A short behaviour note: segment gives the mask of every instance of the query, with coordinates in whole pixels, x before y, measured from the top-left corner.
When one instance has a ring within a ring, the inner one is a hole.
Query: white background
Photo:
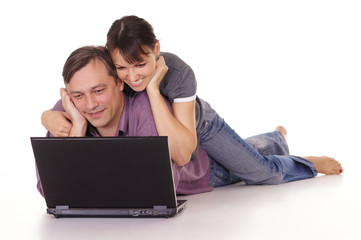
[[[34,160],[29,138],[33,136],[44,136],[45,132],[39,120],[43,110],[51,108],[59,98],[59,88],[64,86],[61,74],[63,65],[69,54],[77,48],[86,45],[105,45],[107,31],[114,20],[126,15],[134,14],[144,18],[151,23],[161,44],[161,50],[175,53],[192,67],[198,80],[198,95],[209,102],[243,138],[272,130],[278,125],[284,125],[288,129],[291,154],[300,155],[329,155],[335,157],[343,164],[345,171],[356,168],[354,164],[360,161],[359,142],[361,116],[360,111],[361,96],[358,83],[361,78],[361,3],[357,1],[314,0],[292,1],[288,0],[258,1],[193,1],[147,1],[143,0],[133,1],[57,1],[18,1],[0,2],[0,73],[2,90],[0,94],[1,111],[0,116],[1,136],[1,150],[0,185],[7,195],[0,199],[4,203],[17,203],[20,199],[30,197],[42,201],[35,188]]]

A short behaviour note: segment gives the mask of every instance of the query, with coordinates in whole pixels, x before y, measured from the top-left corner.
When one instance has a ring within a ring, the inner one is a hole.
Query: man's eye
[[[72,96],[76,99],[79,99],[83,96],[81,95],[74,95]]]
[[[105,90],[103,89],[102,89],[95,90],[95,93],[101,93]]]

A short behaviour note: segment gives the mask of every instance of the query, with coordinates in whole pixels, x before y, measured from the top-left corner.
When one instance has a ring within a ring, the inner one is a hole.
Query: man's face
[[[123,105],[123,82],[116,84],[114,78],[108,74],[108,70],[102,61],[98,59],[92,61],[74,74],[69,83],[66,85],[67,91],[71,98],[75,106],[78,110],[93,126],[97,128],[99,132],[110,128],[118,126],[119,121],[122,113]]]

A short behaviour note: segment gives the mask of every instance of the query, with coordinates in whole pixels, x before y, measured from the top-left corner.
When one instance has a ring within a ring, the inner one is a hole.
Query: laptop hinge
[[[56,210],[69,210],[69,206],[61,205],[60,206],[56,206]]]

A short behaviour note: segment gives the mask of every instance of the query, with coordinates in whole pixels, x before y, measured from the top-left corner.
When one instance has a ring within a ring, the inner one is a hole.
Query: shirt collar
[[[122,95],[124,96],[123,99],[124,99],[123,110],[119,123],[118,130],[118,135],[121,136],[126,136],[128,135],[128,131],[129,115],[129,111],[128,96],[125,94]]]

